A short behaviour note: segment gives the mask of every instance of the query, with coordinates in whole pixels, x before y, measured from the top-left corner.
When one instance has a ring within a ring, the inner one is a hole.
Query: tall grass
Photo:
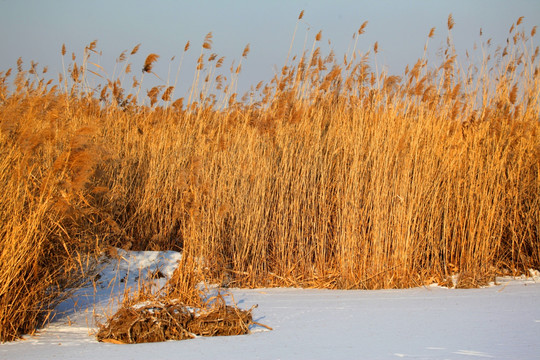
[[[142,78],[135,78],[130,89],[122,79],[132,71],[126,55],[120,57],[121,74],[92,89],[88,76],[105,76],[89,68],[96,44],[87,46],[80,67],[73,58],[58,86],[49,87],[33,62],[30,70],[19,69],[8,91],[9,70],[0,75],[0,180],[5,191],[1,195],[0,337],[4,342],[35,328],[71,279],[84,277],[90,255],[109,245],[133,249],[180,249],[207,279],[228,286],[304,286],[371,289],[411,287],[434,281],[444,282],[456,272],[478,285],[496,274],[518,274],[531,267],[540,267],[540,144],[538,47],[532,46],[535,29],[526,33],[521,18],[511,29],[507,48],[491,49],[488,41],[482,45],[482,63],[458,64],[451,39],[452,19],[448,18],[448,48],[440,50],[444,57],[434,64],[423,57],[400,76],[381,74],[370,67],[370,56],[379,49],[362,54],[355,50],[340,63],[333,53],[323,56],[317,44],[322,35],[316,34],[311,50],[287,62],[271,82],[258,85],[240,100],[234,90],[241,66],[222,69],[224,60],[211,52],[211,33],[205,38],[188,100],[172,98],[174,86],[155,87],[147,92],[147,102],[140,102]],[[152,66],[159,57],[150,53],[143,66],[143,75],[152,76]]]

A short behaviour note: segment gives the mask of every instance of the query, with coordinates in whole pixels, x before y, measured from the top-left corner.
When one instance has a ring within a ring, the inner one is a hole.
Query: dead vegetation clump
[[[492,282],[496,282],[495,276],[484,273],[468,272],[463,272],[458,275],[457,282],[455,286],[456,289],[466,289],[483,287],[487,286]]]
[[[112,318],[108,320],[107,325],[101,326],[96,336],[98,341],[124,344],[128,344],[150,342],[157,342],[169,340],[181,340],[195,337],[187,329],[187,325],[193,318],[193,314],[182,304],[172,304],[152,303],[139,307],[121,308]]]
[[[212,304],[201,309],[190,307],[173,299],[160,299],[133,305],[129,307],[123,307],[112,317],[108,320],[107,324],[101,326],[96,336],[98,341],[122,344],[128,344],[190,339],[200,336],[224,336],[248,334],[251,326],[255,324],[265,326],[253,321],[252,311],[255,307],[248,310],[239,309],[236,305],[227,305],[223,296],[219,295]]]

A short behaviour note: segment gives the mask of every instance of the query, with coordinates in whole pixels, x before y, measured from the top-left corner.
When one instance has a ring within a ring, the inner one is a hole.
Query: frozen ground
[[[171,274],[179,257],[179,253],[169,252],[121,253],[127,261],[112,263],[103,271],[94,291],[93,286],[80,290],[75,298],[61,305],[59,310],[65,312],[37,336],[28,336],[23,340],[0,345],[0,359],[100,359],[236,359],[478,359],[482,358],[505,359],[540,359],[540,277],[513,279],[506,278],[498,279],[499,285],[479,289],[457,290],[434,286],[402,290],[360,291],[340,291],[297,289],[281,289],[231,290],[240,308],[250,308],[254,303],[260,306],[253,312],[255,320],[272,327],[273,331],[258,327],[252,329],[253,333],[245,336],[207,338],[151,344],[123,345],[99,343],[94,338],[93,314],[113,313],[114,300],[125,286],[136,286],[136,279],[159,266],[164,275]]]

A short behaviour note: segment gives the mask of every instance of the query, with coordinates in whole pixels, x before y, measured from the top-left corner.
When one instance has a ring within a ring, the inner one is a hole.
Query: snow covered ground
[[[95,338],[94,314],[113,314],[116,301],[125,286],[136,286],[136,278],[158,268],[167,276],[172,273],[180,254],[172,252],[123,252],[124,261],[112,262],[102,272],[95,289],[92,285],[78,291],[75,298],[62,303],[58,310],[64,313],[36,336],[27,336],[22,340],[0,345],[0,359],[100,359],[376,359],[478,359],[482,358],[505,359],[540,359],[540,278],[537,272],[535,277],[514,279],[498,278],[498,285],[479,289],[456,290],[433,286],[402,290],[348,291],[279,288],[247,290],[237,289],[230,290],[239,307],[248,309],[256,303],[260,306],[253,312],[255,321],[271,326],[273,331],[256,326],[250,335],[206,338],[160,343],[129,345],[117,345],[97,342]]]

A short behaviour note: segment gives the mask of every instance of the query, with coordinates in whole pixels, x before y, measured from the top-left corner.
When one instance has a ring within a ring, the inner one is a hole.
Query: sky
[[[473,46],[491,38],[494,46],[505,43],[510,26],[521,16],[525,16],[523,24],[529,33],[533,25],[540,25],[540,0],[459,0],[445,1],[423,0],[381,0],[377,1],[349,0],[324,1],[320,0],[240,0],[234,1],[218,0],[185,1],[97,0],[89,1],[67,0],[0,0],[0,72],[15,67],[17,59],[21,57],[27,70],[31,60],[49,68],[48,76],[56,79],[62,68],[61,48],[64,43],[67,49],[66,66],[71,60],[69,54],[74,51],[80,61],[85,46],[97,39],[97,50],[102,51],[102,56],[93,56],[90,60],[102,66],[110,77],[115,71],[115,60],[123,50],[129,50],[141,42],[139,53],[130,58],[135,76],[140,77],[145,57],[152,52],[161,55],[153,70],[159,77],[147,76],[144,81],[146,86],[163,85],[174,81],[179,61],[188,40],[191,44],[180,69],[177,96],[183,96],[192,82],[196,64],[205,35],[209,32],[213,32],[213,45],[211,51],[225,57],[224,68],[229,68],[233,60],[237,64],[246,45],[250,43],[250,53],[242,62],[242,71],[239,78],[238,93],[246,91],[261,80],[268,81],[285,63],[300,11],[305,10],[303,20],[299,22],[293,46],[293,54],[300,54],[304,45],[310,50],[317,33],[322,30],[321,52],[326,56],[331,48],[340,60],[353,44],[352,36],[365,21],[369,21],[366,30],[358,40],[356,51],[366,53],[377,41],[379,46],[376,62],[379,70],[386,69],[389,74],[401,75],[407,64],[414,64],[421,56],[431,27],[436,27],[435,37],[429,41],[429,49],[437,65],[436,51],[445,46],[448,31],[446,26],[448,15],[452,14],[455,24],[452,34],[456,48],[462,56],[467,49],[470,53]],[[480,27],[484,35],[479,37]]]

